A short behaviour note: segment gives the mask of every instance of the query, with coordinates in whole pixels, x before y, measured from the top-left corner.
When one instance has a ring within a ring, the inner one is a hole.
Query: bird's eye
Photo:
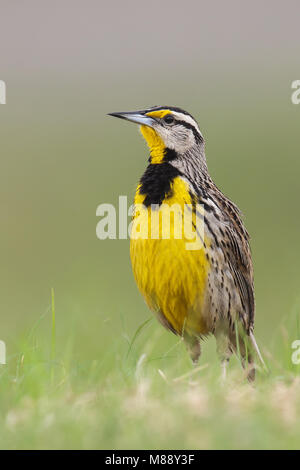
[[[168,124],[172,124],[174,121],[174,117],[170,114],[167,115],[163,118],[164,122]]]

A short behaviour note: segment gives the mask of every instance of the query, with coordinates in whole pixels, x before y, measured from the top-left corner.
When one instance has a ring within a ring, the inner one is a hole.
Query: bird
[[[244,225],[239,208],[220,191],[209,174],[205,152],[205,141],[198,124],[191,114],[176,106],[154,106],[143,110],[126,112],[113,112],[108,115],[138,124],[142,135],[148,145],[150,154],[147,167],[136,188],[131,225],[130,254],[135,281],[148,306],[164,327],[183,339],[193,363],[197,364],[201,354],[202,341],[212,334],[216,340],[217,353],[221,363],[221,376],[225,380],[230,357],[235,353],[240,359],[249,381],[255,381],[255,353],[263,365],[265,365],[254,336],[255,309],[253,267],[249,234]],[[190,213],[191,222],[198,245],[192,249],[187,249],[187,243],[190,239],[182,232],[182,219],[185,213]],[[175,206],[173,213],[170,217],[170,229],[167,237],[162,224],[162,217]],[[146,229],[142,228],[142,224],[147,225]],[[190,210],[185,212],[186,205]]]

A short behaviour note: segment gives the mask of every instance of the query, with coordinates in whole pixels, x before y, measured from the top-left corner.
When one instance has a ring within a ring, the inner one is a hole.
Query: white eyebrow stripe
[[[190,124],[196,128],[196,129],[202,137],[203,137],[201,132],[198,126],[198,125],[194,119],[190,116],[189,115],[178,112],[172,111],[172,114],[179,119],[179,120],[184,121]]]

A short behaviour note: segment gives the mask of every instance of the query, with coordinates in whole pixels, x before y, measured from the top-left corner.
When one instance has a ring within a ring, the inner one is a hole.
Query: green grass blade
[[[129,347],[126,355],[126,359],[127,359],[130,353],[135,342],[142,330],[142,329],[154,318],[150,317],[138,327],[129,345]]]
[[[56,324],[55,303],[55,297],[54,290],[55,289],[51,288],[51,303],[52,321],[51,342],[51,380],[53,383],[54,377],[54,364],[56,357]]]

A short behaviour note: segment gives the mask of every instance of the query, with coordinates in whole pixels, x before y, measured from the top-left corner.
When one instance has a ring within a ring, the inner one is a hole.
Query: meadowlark
[[[183,338],[194,363],[198,362],[201,352],[200,340],[212,333],[216,338],[217,350],[222,366],[222,375],[226,377],[226,366],[232,353],[238,353],[247,372],[249,380],[255,380],[254,349],[262,361],[253,333],[255,308],[254,297],[253,271],[248,232],[243,224],[240,211],[216,186],[209,174],[206,161],[204,138],[195,119],[187,112],[177,107],[157,106],[136,112],[119,112],[109,114],[138,124],[150,150],[149,163],[137,187],[133,205],[140,208],[133,213],[132,230],[139,232],[141,221],[149,222],[146,237],[131,237],[130,246],[131,261],[136,282],[149,307],[165,327]],[[183,209],[185,205],[191,207],[193,228],[203,225],[203,235],[199,230],[193,231],[202,242],[197,249],[187,249],[187,237],[174,236],[178,217],[170,218],[172,227],[169,238],[162,235],[161,218],[152,217],[163,207],[174,207]],[[149,224],[160,224],[155,237],[149,235]]]

